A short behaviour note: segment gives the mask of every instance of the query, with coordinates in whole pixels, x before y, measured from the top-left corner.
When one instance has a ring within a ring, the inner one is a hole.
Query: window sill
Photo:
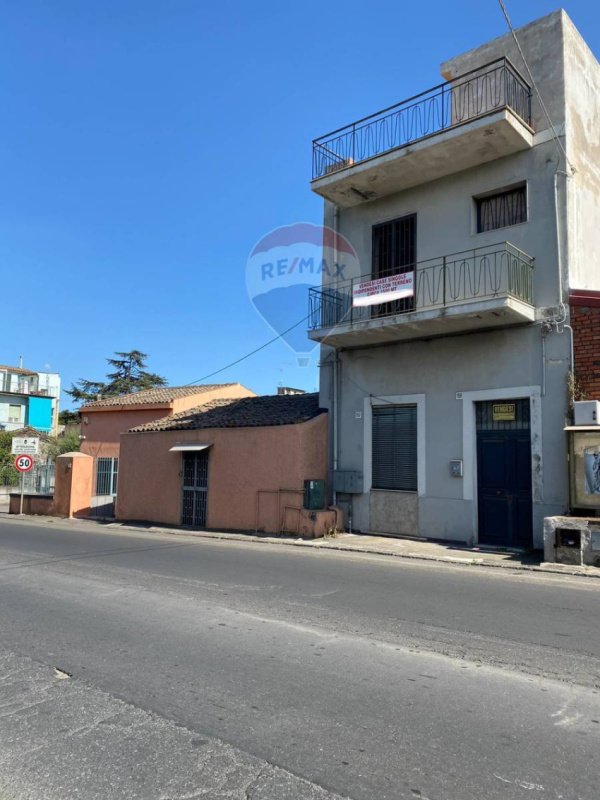
[[[404,494],[409,494],[414,495],[418,494],[418,490],[391,489],[387,489],[381,488],[371,487],[370,491],[373,492],[391,493]]]

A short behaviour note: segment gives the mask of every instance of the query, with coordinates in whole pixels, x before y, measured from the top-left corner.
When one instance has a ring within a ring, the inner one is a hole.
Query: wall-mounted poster
[[[569,437],[570,504],[572,508],[579,508],[600,509],[600,430],[578,430],[574,428],[569,428]]]
[[[596,446],[585,448],[583,454],[585,482],[585,490],[586,494],[596,495],[600,495],[600,448]]]

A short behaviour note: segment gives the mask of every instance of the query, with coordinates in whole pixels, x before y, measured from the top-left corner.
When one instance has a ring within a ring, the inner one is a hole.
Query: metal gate
[[[188,526],[202,528],[206,526],[207,512],[208,457],[208,449],[197,452],[183,453],[183,477],[182,500],[182,524]]]
[[[101,518],[113,518],[115,513],[115,503],[117,491],[118,473],[118,457],[98,457],[96,461],[94,493],[91,499],[91,516]]]

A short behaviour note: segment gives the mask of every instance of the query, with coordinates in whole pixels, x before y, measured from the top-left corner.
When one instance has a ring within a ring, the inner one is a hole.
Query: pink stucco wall
[[[56,460],[54,496],[47,496],[25,495],[23,505],[23,513],[28,514],[39,514],[63,517],[89,517],[93,480],[93,460],[90,456],[77,452],[70,452],[59,456]],[[9,510],[11,514],[18,514],[20,510],[20,495],[11,493]]]
[[[136,406],[110,410],[82,410],[82,417],[87,418],[87,423],[82,423],[82,441],[80,451],[96,458],[103,457],[118,457],[120,448],[120,435],[130,429],[203,404],[215,399],[254,396],[254,392],[239,384],[235,384],[175,399],[167,403],[144,407]]]
[[[257,493],[282,489],[295,490],[285,495],[280,505],[302,505],[301,493],[304,479],[327,479],[327,415],[323,413],[311,421],[295,425],[128,434],[122,434],[116,515],[118,519],[143,520],[175,525],[181,524],[181,454],[168,451],[177,441],[210,444],[207,528],[215,529],[255,530]],[[277,518],[277,495],[261,494],[259,528],[277,533],[281,527]]]

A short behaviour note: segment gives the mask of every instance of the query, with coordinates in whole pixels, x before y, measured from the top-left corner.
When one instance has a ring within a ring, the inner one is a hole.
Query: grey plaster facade
[[[559,146],[535,90],[531,100],[531,126],[512,120],[511,125],[523,128],[518,152],[504,145],[506,120],[490,115],[454,132],[464,150],[471,148],[467,169],[456,159],[453,173],[431,179],[432,169],[424,169],[428,181],[394,191],[390,175],[402,175],[402,165],[427,158],[428,145],[439,162],[441,138],[432,136],[424,141],[313,181],[313,189],[325,198],[324,223],[342,234],[355,248],[363,275],[371,272],[373,225],[416,213],[416,262],[508,242],[534,258],[532,298],[527,309],[511,306],[511,299],[493,297],[485,303],[473,296],[448,308],[419,309],[390,319],[383,333],[373,334],[381,320],[344,321],[330,329],[313,330],[311,336],[321,343],[321,403],[330,409],[332,468],[363,473],[363,493],[336,497],[357,530],[415,535],[478,543],[477,468],[475,405],[477,401],[529,398],[531,414],[531,457],[534,547],[543,547],[543,517],[564,514],[569,503],[565,427],[569,412],[568,377],[571,366],[571,334],[568,322],[568,289],[600,289],[600,271],[596,262],[600,239],[600,66],[564,11],[558,11],[517,31],[517,36],[566,156]],[[382,491],[371,489],[371,417],[374,404],[417,404],[418,492]],[[477,234],[475,197],[526,183],[527,222]],[[529,83],[528,73],[510,33],[442,64],[441,73],[448,81],[501,57],[508,57]],[[451,477],[449,462],[455,458],[463,461],[463,477]],[[354,170],[364,198],[351,190]],[[487,150],[482,136],[501,143]],[[455,140],[447,156],[459,150]],[[474,153],[479,153],[479,163],[472,165]]]

